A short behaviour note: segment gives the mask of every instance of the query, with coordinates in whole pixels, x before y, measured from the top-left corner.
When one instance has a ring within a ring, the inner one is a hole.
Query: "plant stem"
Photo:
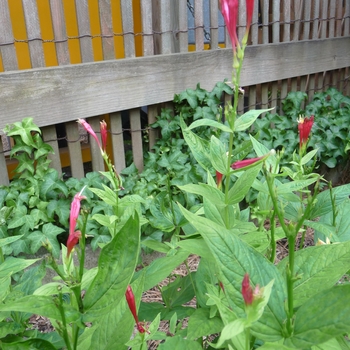
[[[67,329],[67,325],[64,308],[63,307],[63,299],[62,294],[63,293],[59,292],[59,298],[57,306],[61,315],[62,319],[63,327],[62,332],[63,332],[62,336],[64,340],[67,347],[67,350],[72,350],[72,348],[70,342],[69,335]]]
[[[294,267],[295,245],[295,241],[296,235],[291,235],[287,236],[288,244],[288,253],[289,263],[287,266],[287,284],[288,306],[288,310],[287,329],[289,333],[289,335],[291,335],[293,331],[293,327],[294,305],[294,297],[293,293],[294,275]]]
[[[276,249],[275,230],[275,214],[276,216],[275,210],[274,210],[270,219],[270,224],[271,238],[270,236],[271,242],[271,251],[270,260],[273,264],[274,263],[276,255]]]
[[[250,329],[249,327],[245,329],[246,336],[245,339],[246,340],[245,344],[245,348],[246,350],[250,350],[251,346],[250,348]]]

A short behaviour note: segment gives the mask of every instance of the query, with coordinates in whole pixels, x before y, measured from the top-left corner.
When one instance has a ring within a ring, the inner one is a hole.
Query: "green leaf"
[[[215,187],[209,186],[211,185],[201,184],[196,185],[194,184],[190,184],[182,186],[178,186],[181,190],[192,193],[197,194],[202,196],[208,200],[212,201],[214,204],[223,206],[224,204],[225,199],[224,195],[220,190]]]
[[[56,348],[53,344],[48,341],[38,338],[32,338],[30,339],[16,342],[8,343],[2,342],[2,349],[5,350],[34,350],[38,349],[43,350],[56,350]]]
[[[236,132],[243,131],[247,130],[254,122],[259,116],[261,114],[269,111],[273,109],[274,108],[272,108],[268,109],[250,110],[249,111],[245,113],[240,117],[236,119],[235,124],[235,130]]]
[[[310,185],[316,182],[318,178],[310,178],[312,179],[290,181],[290,182],[285,183],[281,184],[277,187],[277,194],[279,195],[283,194],[287,194],[291,192],[298,191],[305,189]]]
[[[295,252],[295,274],[299,277],[294,284],[294,306],[298,307],[304,303],[314,295],[335,285],[350,268],[350,241],[342,244],[323,245],[321,246],[310,247]],[[288,260],[288,256],[278,264],[278,268],[281,272],[285,271]]]
[[[192,154],[197,161],[205,170],[209,170],[212,168],[211,163],[209,156],[210,152],[210,146],[209,142],[201,138],[188,129],[187,131],[187,127],[182,118],[181,117],[180,123],[184,138],[191,150]]]
[[[211,137],[210,148],[210,153],[212,164],[216,170],[225,175],[229,175],[227,172],[228,158],[226,155],[226,150],[224,145],[219,139],[214,136]]]
[[[53,219],[55,214],[58,216],[59,222],[63,227],[68,227],[69,218],[70,212],[70,206],[71,204],[69,200],[61,198],[57,200],[50,200],[47,207],[47,215],[51,218]]]
[[[345,334],[349,331],[350,317],[350,304],[348,301],[350,293],[350,284],[345,285],[339,285],[315,295],[311,298],[298,309],[295,315],[295,325],[293,337],[286,340],[285,344],[288,346],[292,345],[299,348],[307,348],[313,345],[321,344],[335,337]]]
[[[20,236],[16,236],[8,237],[0,239],[0,248],[18,240],[22,238],[24,236],[22,235],[18,235]]]
[[[210,309],[206,308],[199,308],[193,313],[189,319],[188,325],[188,329],[187,338],[190,340],[194,340],[201,337],[217,333],[220,333],[224,325],[220,317],[215,316],[211,318],[210,315]]]
[[[0,305],[0,311],[15,311],[32,313],[57,320],[62,321],[62,316],[57,306],[57,296],[53,297],[49,296],[30,295],[19,299],[9,300],[9,297],[6,299],[4,304]],[[64,311],[67,322],[75,322],[79,320],[80,316],[79,312],[72,307],[73,306],[67,304],[63,304]]]
[[[57,235],[65,231],[65,230],[61,228],[50,223],[49,223],[42,226],[42,231],[36,231],[32,232],[29,236],[29,240],[31,241],[31,247],[32,253],[36,253],[42,245],[43,246],[49,244],[52,250],[53,256],[56,258],[58,258],[60,254],[60,248],[59,244],[57,240]]]
[[[152,261],[150,265],[146,267],[146,273],[144,291],[152,288],[158,283],[170,275],[173,270],[179,265],[188,257],[190,253],[183,250],[178,250],[175,255],[168,256],[156,259]],[[135,278],[142,272],[140,271],[135,274]]]
[[[262,165],[261,163],[243,172],[235,183],[231,188],[229,191],[229,204],[234,204],[238,203],[243,200],[243,199],[246,195],[250,189],[257,176],[260,171]]]
[[[90,190],[94,193],[107,204],[112,206],[116,206],[118,194],[106,185],[102,184],[102,185],[104,189],[102,190],[94,188],[90,188]]]
[[[161,291],[163,300],[167,307],[171,308],[182,305],[191,300],[195,296],[195,292],[193,286],[193,281],[195,274],[193,271],[192,273],[184,277],[177,276],[175,280],[162,288]]]
[[[200,126],[209,126],[220,129],[221,130],[225,132],[232,133],[232,131],[230,128],[223,124],[213,120],[209,119],[202,119],[194,121],[190,126],[188,126],[186,130],[190,130]]]
[[[29,146],[36,147],[32,137],[32,131],[35,131],[41,133],[40,129],[33,123],[33,118],[27,117],[22,120],[22,122],[16,122],[11,125],[7,125],[4,131],[7,135],[8,136],[14,136],[18,135],[25,144]]]
[[[259,158],[260,157],[261,157],[272,151],[269,149],[250,135],[250,137],[254,150]],[[276,155],[270,155],[270,156],[266,158],[265,162],[268,169],[271,169],[271,172],[275,173],[279,173],[279,168]]]
[[[57,191],[61,194],[64,194],[65,197],[69,196],[68,195],[68,189],[64,182],[58,178],[58,173],[55,171],[54,171],[47,173],[42,184],[40,188],[40,194],[44,199],[45,200],[49,195],[51,191]]]
[[[315,149],[309,152],[303,157],[302,158],[300,164],[303,165],[307,164],[317,153],[318,151],[318,149]]]
[[[271,280],[275,280],[274,288],[271,293],[271,297],[265,309],[263,316],[253,325],[252,330],[256,336],[266,341],[276,341],[282,338],[283,323],[286,318],[286,314],[283,305],[286,298],[285,282],[282,276],[274,265],[254,249],[250,247],[229,231],[207,219],[193,214],[182,207],[181,209],[184,215],[197,230],[203,236],[216,260],[221,273],[219,277],[223,284],[227,295],[239,317],[243,317],[245,308],[241,293],[241,284],[245,273],[249,273],[253,285],[267,285]]]
[[[197,342],[186,339],[179,335],[176,335],[172,337],[168,337],[165,342],[166,343],[161,343],[158,348],[160,350],[174,350],[176,349],[181,350],[179,349],[188,350],[201,350],[203,349],[201,345]]]
[[[5,277],[7,277],[10,273],[11,275],[23,270],[36,262],[40,260],[41,259],[19,259],[21,258],[8,257],[4,262],[0,264],[0,278]]]
[[[91,335],[91,344],[88,348],[90,349],[108,350],[113,349],[127,350],[127,346],[125,344],[130,340],[135,324],[133,316],[128,306],[125,298],[122,298],[114,307],[112,306],[110,311],[101,316],[89,332]],[[142,294],[144,281],[144,273],[138,279],[133,282],[131,286],[135,297],[136,307],[138,308]],[[87,348],[79,345],[78,349],[87,349]]]
[[[318,217],[321,217],[328,213],[332,211],[332,204],[330,194],[330,190],[325,190],[317,195],[315,205],[310,214],[310,220],[314,219]],[[335,197],[335,206],[339,205],[345,199],[349,198],[350,192],[350,183],[345,185],[339,186],[332,189],[333,196]]]
[[[86,292],[84,299],[84,305],[86,312],[86,320],[92,319],[104,313],[113,305],[123,298],[128,284],[129,284],[137,263],[140,246],[140,234],[139,219],[136,212],[133,217],[132,215],[123,227],[113,239],[110,243],[103,247],[98,262],[98,271],[94,279]]]

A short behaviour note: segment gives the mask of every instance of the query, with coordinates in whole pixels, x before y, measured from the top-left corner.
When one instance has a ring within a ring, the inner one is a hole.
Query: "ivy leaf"
[[[33,118],[25,118],[20,122],[16,122],[11,125],[12,126],[7,126],[4,131],[9,136],[14,136],[18,135],[25,144],[29,146],[35,147],[35,144],[32,137],[32,131],[37,131],[35,132],[41,133],[40,129],[33,123]]]
[[[47,215],[51,218],[53,219],[55,214],[57,215],[60,223],[62,225],[67,228],[70,212],[70,201],[62,198],[58,200],[51,200],[47,206]]]
[[[30,234],[29,239],[31,242],[31,249],[32,253],[36,253],[41,246],[49,244],[51,247],[54,258],[59,258],[60,252],[60,248],[59,244],[57,240],[57,235],[65,231],[61,228],[50,223],[49,223],[42,226],[42,231],[35,231]]]

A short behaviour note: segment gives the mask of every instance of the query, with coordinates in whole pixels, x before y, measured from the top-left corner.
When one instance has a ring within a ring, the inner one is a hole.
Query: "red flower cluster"
[[[221,11],[225,21],[227,29],[231,39],[233,50],[235,53],[235,49],[238,44],[238,39],[236,29],[238,12],[239,0],[220,0],[221,7]],[[254,0],[246,0],[246,13],[247,17],[246,22],[246,33],[248,33],[251,25],[254,8]]]
[[[102,148],[101,145],[101,144],[96,134],[89,124],[83,119],[78,119],[78,123],[82,125],[87,132],[95,139],[102,153],[106,151],[107,139],[107,133],[108,135],[107,129],[107,125],[105,121],[100,122],[100,128],[102,144]]]
[[[298,120],[298,125],[300,144],[300,148],[306,147],[307,142],[314,122],[314,116],[306,117],[304,118],[300,116]]]

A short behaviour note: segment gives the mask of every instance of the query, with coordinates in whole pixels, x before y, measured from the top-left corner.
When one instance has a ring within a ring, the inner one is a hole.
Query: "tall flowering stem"
[[[237,117],[237,110],[240,91],[240,75],[243,62],[246,41],[241,48],[237,35],[237,22],[239,2],[238,0],[220,0],[221,10],[232,43],[233,55],[233,61],[232,80],[234,92],[233,106],[228,104],[225,108],[225,117],[232,131],[230,134],[227,158],[227,174],[231,173],[230,172],[232,151],[233,147],[235,122]],[[252,18],[254,6],[254,0],[246,0],[247,14],[247,24],[246,33],[249,33],[249,30]],[[230,176],[226,176],[225,191],[225,203],[228,203],[230,182]],[[228,228],[230,220],[228,206],[226,206],[225,217],[225,221]]]

